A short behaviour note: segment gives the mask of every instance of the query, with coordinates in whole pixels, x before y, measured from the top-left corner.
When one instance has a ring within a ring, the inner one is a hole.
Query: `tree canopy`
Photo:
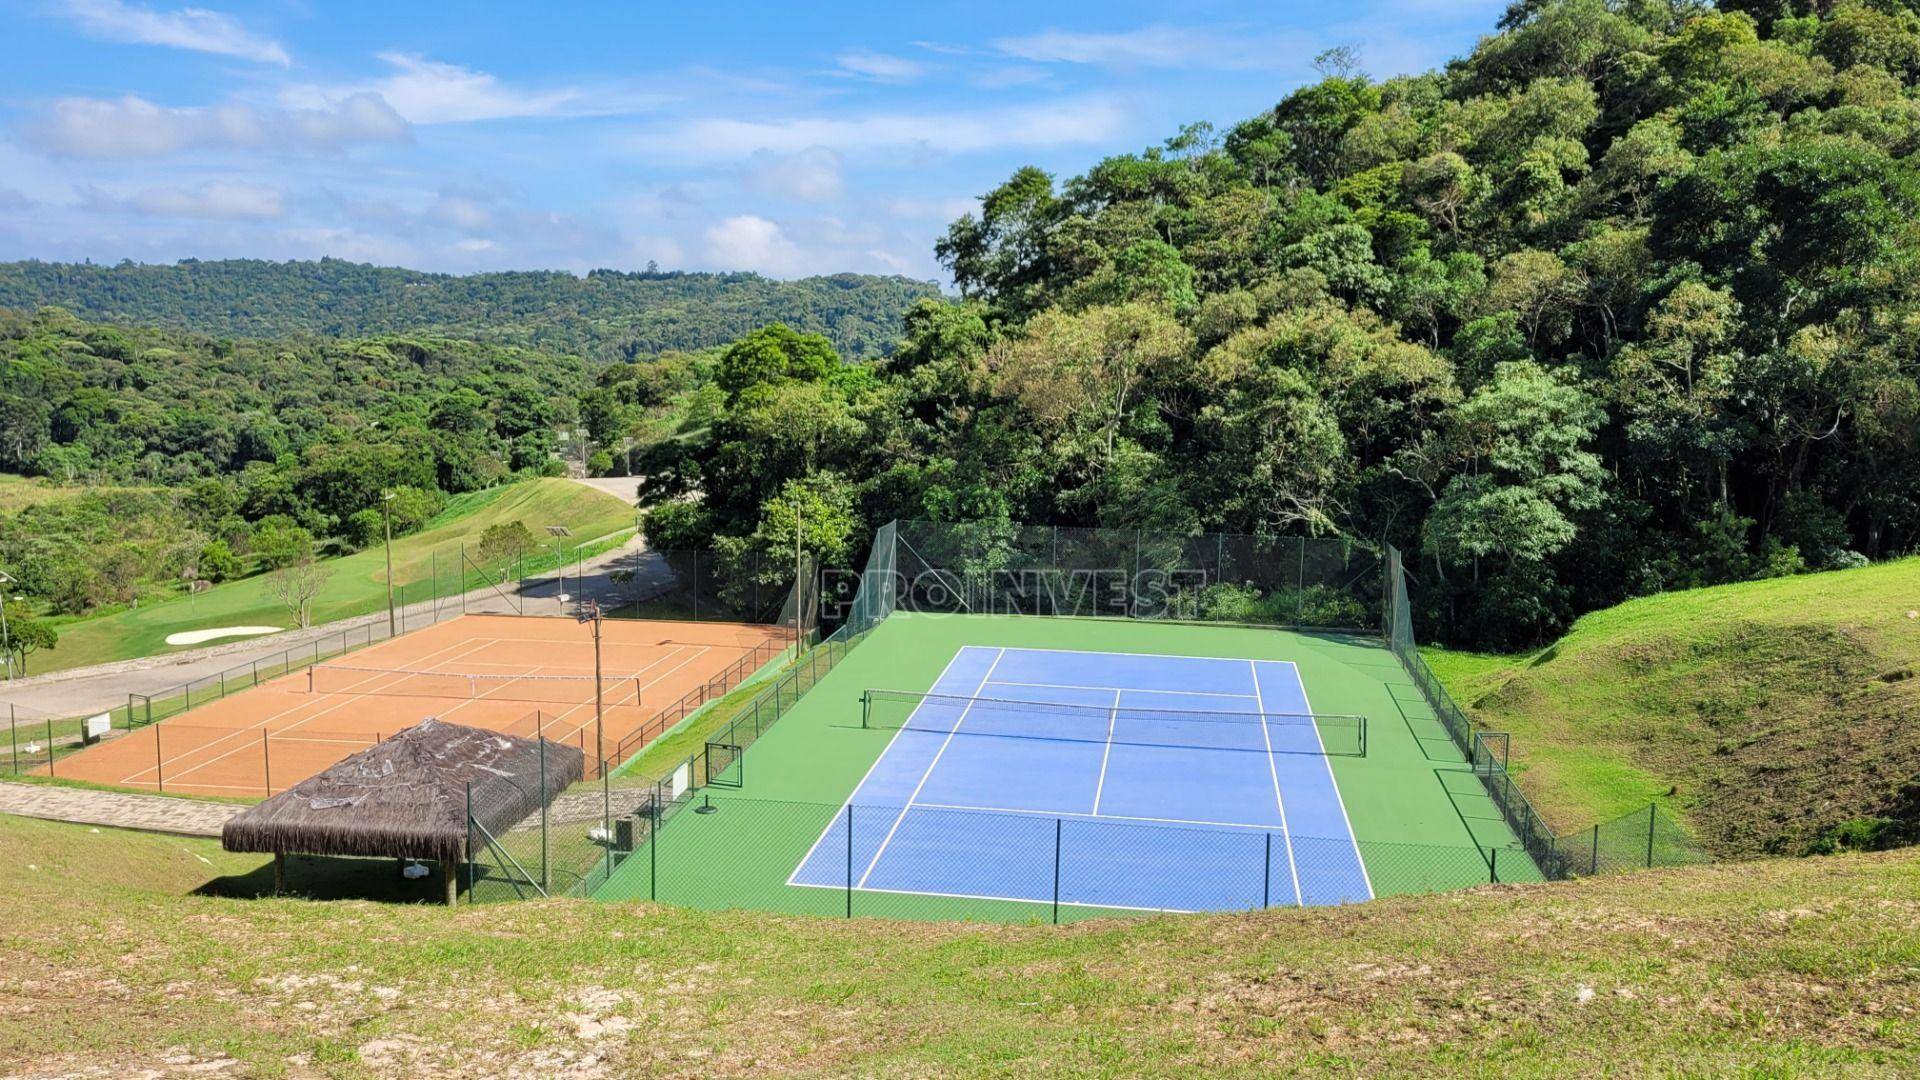
[[[1427,74],[1374,81],[1349,52],[1329,60],[1327,77],[1224,131],[1193,124],[1159,146],[1102,161],[1066,180],[1026,167],[991,192],[936,245],[963,299],[917,302],[890,357],[825,367],[797,332],[744,337],[673,392],[703,415],[647,452],[649,529],[680,543],[792,540],[790,501],[806,492],[840,536],[802,535],[823,556],[891,517],[977,518],[1193,531],[1334,533],[1393,543],[1416,554],[1420,601],[1441,635],[1496,647],[1539,642],[1579,613],[1646,591],[1855,563],[1914,550],[1920,531],[1920,13],[1908,1],[1518,0],[1472,54]],[[601,379],[608,405],[636,411],[656,394],[647,378],[615,372]]]

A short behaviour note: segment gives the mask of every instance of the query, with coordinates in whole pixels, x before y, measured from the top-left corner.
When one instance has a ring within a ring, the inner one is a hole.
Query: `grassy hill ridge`
[[[1592,1074],[1609,1066],[1647,1073],[1909,1075],[1920,1060],[1920,853],[1771,861],[1382,901],[1347,908],[1087,923],[1068,928],[848,921],[560,901],[473,908],[238,899],[267,885],[264,860],[198,841],[0,817],[0,862],[11,869],[0,899],[0,1071],[85,1075],[232,1070],[219,1075],[915,1076]],[[367,862],[362,872],[392,877],[391,865]]]
[[[1920,558],[1862,568],[1677,592],[1638,599],[1585,616],[1554,646],[1527,657],[1499,657],[1430,650],[1427,658],[1465,707],[1494,729],[1513,732],[1516,764],[1532,800],[1563,829],[1662,799],[1722,854],[1805,851],[1850,823],[1879,818],[1897,832],[1920,830],[1920,616]]]

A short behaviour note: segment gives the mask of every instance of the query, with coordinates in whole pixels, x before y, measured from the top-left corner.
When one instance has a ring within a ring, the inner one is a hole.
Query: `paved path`
[[[45,785],[0,782],[0,812],[46,819],[155,832],[217,837],[225,822],[245,807],[165,796],[101,791]]]
[[[287,649],[337,637],[342,631],[372,624],[384,635],[387,612],[381,612],[237,642],[0,682],[0,731],[4,731],[10,704],[22,725],[49,718],[62,719],[126,706],[129,693],[166,696],[188,681],[214,678],[221,671],[278,659]],[[636,536],[624,546],[566,567],[564,575],[547,574],[501,590],[485,587],[466,594],[466,611],[554,615],[572,612],[558,597],[590,596],[614,607],[628,591],[645,592],[669,576],[664,560],[646,557],[644,541]],[[409,605],[399,612],[403,630],[418,629],[461,609],[462,597]],[[610,576],[617,567],[637,571],[635,581],[617,585]]]

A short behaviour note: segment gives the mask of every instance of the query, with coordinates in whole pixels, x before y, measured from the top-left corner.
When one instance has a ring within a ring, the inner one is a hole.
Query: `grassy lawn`
[[[458,592],[461,544],[472,552],[487,526],[517,520],[525,523],[537,538],[545,538],[547,525],[564,525],[573,532],[569,545],[633,527],[634,509],[617,498],[562,479],[541,479],[459,496],[423,531],[394,541],[394,580],[404,587],[403,600],[425,599],[434,594],[434,571],[439,574],[439,595]],[[267,575],[222,584],[202,593],[61,625],[58,648],[33,656],[35,673],[165,653],[192,646],[168,646],[166,637],[180,631],[238,625],[292,625],[286,607],[272,595]],[[327,561],[331,574],[313,606],[314,621],[325,622],[378,610],[386,604],[385,554],[380,547]]]
[[[445,909],[425,904],[249,899],[265,887],[265,859],[224,853],[215,843],[0,817],[0,859],[12,872],[0,899],[0,1070],[65,1075],[208,1072],[217,1075],[919,1076],[1589,1074],[1614,1066],[1644,1073],[1911,1075],[1920,1062],[1920,853],[1763,862],[1384,901],[1348,908],[1083,923],[1064,928],[853,921],[565,901]],[[352,883],[404,900],[393,863],[332,860],[294,865],[293,887],[338,896]]]
[[[1528,657],[1494,657],[1429,649],[1424,655],[1461,704],[1487,725],[1514,735],[1514,763],[1532,800],[1562,829],[1613,816],[1661,799],[1720,852],[1797,851],[1826,829],[1855,817],[1899,813],[1903,787],[1920,775],[1920,685],[1920,617],[1920,560],[1912,559],[1865,568],[1644,597],[1585,617],[1556,645]]]
[[[63,486],[44,479],[0,473],[0,513],[16,511],[30,506],[55,502],[79,496],[90,490],[100,490],[76,486]]]

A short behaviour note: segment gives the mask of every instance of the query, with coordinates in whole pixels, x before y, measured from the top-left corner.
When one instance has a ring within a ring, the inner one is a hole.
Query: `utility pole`
[[[390,506],[395,496],[390,490],[382,494],[381,505],[383,516],[383,533],[385,549],[386,586],[389,615],[389,625],[390,637],[397,636],[397,623],[394,599],[391,541]]]
[[[795,564],[796,574],[794,586],[795,618],[795,658],[798,658],[802,649],[805,619],[802,580],[802,562],[801,503],[797,495],[794,502],[795,518]]]
[[[604,706],[602,682],[601,611],[597,601],[583,599],[579,609],[579,621],[592,623],[594,650],[596,748],[597,767],[604,771]]]
[[[14,678],[13,665],[13,645],[6,619],[7,592],[15,580],[0,570],[0,665],[4,665],[6,670],[6,678],[9,682]]]

